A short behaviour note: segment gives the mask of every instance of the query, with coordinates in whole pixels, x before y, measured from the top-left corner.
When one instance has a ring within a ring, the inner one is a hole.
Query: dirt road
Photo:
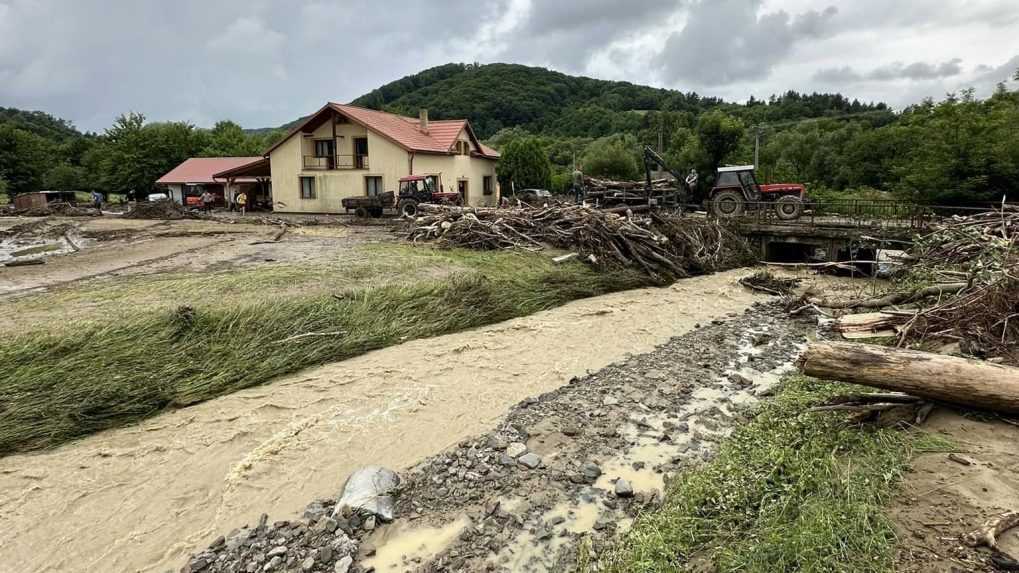
[[[349,471],[369,462],[403,469],[466,438],[485,432],[519,400],[563,386],[571,379],[637,353],[644,353],[703,322],[741,312],[759,298],[734,283],[746,270],[682,280],[671,288],[631,291],[579,301],[545,312],[476,330],[396,346],[154,418],[135,427],[103,433],[53,451],[0,458],[0,529],[8,533],[0,550],[0,563],[14,571],[164,571],[178,567],[189,553],[204,546],[215,536],[266,511],[274,518],[291,518],[313,498],[335,495]]]

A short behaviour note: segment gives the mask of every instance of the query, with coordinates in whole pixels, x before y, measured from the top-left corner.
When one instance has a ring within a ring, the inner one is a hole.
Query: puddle
[[[570,542],[571,534],[578,535],[593,531],[598,520],[602,513],[602,508],[598,502],[600,496],[592,492],[585,495],[579,503],[561,502],[533,521],[533,527],[517,535],[513,542],[498,553],[489,558],[489,562],[510,571],[531,572],[541,572],[550,571],[560,550]]]
[[[469,524],[470,520],[465,516],[444,526],[438,527],[414,527],[413,523],[398,523],[381,528],[378,533],[370,537],[369,541],[376,547],[376,555],[363,561],[361,566],[366,569],[372,568],[379,573],[400,573],[414,571],[435,557],[451,544]]]

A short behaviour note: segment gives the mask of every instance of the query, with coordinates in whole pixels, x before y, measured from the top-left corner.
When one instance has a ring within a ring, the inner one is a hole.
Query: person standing
[[[202,210],[206,213],[210,213],[214,200],[214,195],[209,191],[207,190],[203,192],[200,198],[202,207]]]
[[[572,175],[573,183],[573,189],[576,203],[580,204],[584,201],[586,193],[584,187],[584,176],[579,166],[577,166]]]
[[[94,209],[95,207],[101,216],[102,210],[103,197],[101,193],[95,190],[91,191],[91,198]]]
[[[246,209],[247,197],[246,192],[242,191],[236,195],[236,201],[242,217],[245,213]]]

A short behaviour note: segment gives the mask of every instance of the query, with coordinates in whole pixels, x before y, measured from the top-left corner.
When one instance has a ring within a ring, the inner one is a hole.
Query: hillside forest
[[[793,92],[737,103],[677,91],[567,75],[544,69],[508,64],[446,64],[390,83],[354,100],[352,104],[415,116],[420,108],[428,108],[433,119],[468,118],[478,136],[503,153],[499,172],[504,194],[511,188],[540,187],[565,192],[575,165],[594,176],[629,179],[642,177],[641,150],[645,144],[659,150],[676,171],[698,170],[708,186],[718,165],[754,163],[755,142],[760,141],[758,178],[765,182],[803,182],[814,199],[899,198],[941,204],[973,204],[1019,198],[1019,75],[1003,79],[992,96],[980,99],[970,90],[894,110],[881,103],[861,102],[839,94],[804,94]],[[69,122],[42,112],[0,108],[0,193],[14,194],[45,189],[147,194],[157,178],[190,156],[260,156],[288,128],[246,130],[226,119],[207,130],[185,122],[148,122],[142,115],[128,111],[101,133],[81,133]]]

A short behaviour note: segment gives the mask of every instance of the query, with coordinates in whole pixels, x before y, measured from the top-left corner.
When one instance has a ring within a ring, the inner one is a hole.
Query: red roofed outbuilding
[[[218,158],[189,158],[156,181],[156,185],[165,189],[170,199],[181,204],[198,205],[200,196],[206,191],[210,191],[216,198],[216,205],[221,206],[229,204],[237,193],[243,190],[254,200],[264,189],[264,198],[268,203],[268,172],[261,177],[254,175],[245,175],[234,177],[217,177],[218,174],[252,166],[265,161],[264,157],[220,157]]]

